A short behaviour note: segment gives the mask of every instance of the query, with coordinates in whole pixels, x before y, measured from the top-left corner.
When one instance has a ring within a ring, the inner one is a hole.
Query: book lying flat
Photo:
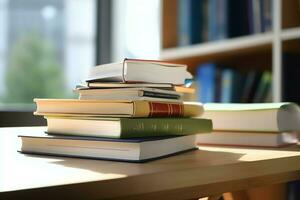
[[[177,92],[186,93],[191,93],[191,94],[195,92],[195,89],[190,87],[173,85],[171,84],[166,84],[146,83],[128,83],[110,82],[88,82],[85,84],[77,85],[75,90],[97,89],[104,89],[123,88],[156,88],[166,90],[172,90]]]
[[[261,132],[235,132],[215,131],[208,134],[197,134],[196,140],[198,145],[208,145],[239,146],[243,146],[264,147],[277,147],[284,146],[297,143],[298,141],[297,137],[297,133],[283,133]]]
[[[169,89],[173,88],[173,85],[171,84],[167,84],[149,83],[135,83],[111,82],[87,82],[86,86],[84,87],[93,88],[130,88],[139,88],[143,87],[154,88],[158,88]],[[83,87],[85,86],[80,86]]]
[[[291,103],[265,103],[243,104],[236,104],[208,103],[204,105],[205,111],[203,117],[206,118],[212,119],[213,121],[214,130],[239,131],[256,131],[263,132],[261,131],[272,132],[283,132],[300,131],[300,110],[297,104]]]
[[[160,61],[149,60],[129,59],[124,59],[124,61],[119,63],[113,63],[101,65],[91,68],[89,74],[88,78],[85,80],[88,82],[98,81],[105,82],[122,82],[126,83],[130,82],[145,83],[162,83],[178,85],[183,85],[186,79],[191,79],[192,75],[187,71],[187,65],[169,63]]]
[[[176,92],[171,90],[165,90],[153,88],[122,88],[120,89],[117,88],[113,89],[87,89],[75,90],[79,95],[79,99],[86,100],[138,100],[159,101],[180,102],[181,93]]]
[[[195,117],[200,116],[203,112],[203,108],[202,104],[198,103],[189,102],[179,103],[155,102],[149,101],[126,101],[112,100],[108,101],[104,100],[89,100],[67,99],[33,99],[36,103],[37,107],[35,115],[61,115],[66,116],[72,114],[81,114],[89,116],[92,115],[104,116],[123,117]]]
[[[135,162],[143,162],[168,156],[184,152],[188,150],[195,149],[195,135],[176,137],[172,137],[140,139],[117,139],[85,137],[57,136],[43,134],[37,135],[19,135],[22,145],[19,152],[26,153],[48,155],[73,157],[99,159],[112,160]]]
[[[212,122],[210,119],[190,118],[101,118],[93,117],[95,118],[71,117],[46,117],[47,121],[47,132],[50,134],[69,135],[88,136],[104,137],[117,138],[139,138],[144,137],[186,135],[201,133],[207,133],[212,131]]]

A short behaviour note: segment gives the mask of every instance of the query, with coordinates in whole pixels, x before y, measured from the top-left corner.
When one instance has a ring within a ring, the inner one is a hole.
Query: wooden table
[[[142,164],[137,164],[72,158],[29,155],[18,153],[18,139],[16,135],[38,131],[44,131],[44,127],[29,128],[0,128],[0,199],[26,199],[30,198],[43,199],[125,199],[188,199],[217,195],[230,191],[237,191],[300,179],[300,148],[296,146],[287,148],[269,149],[258,149],[203,147],[198,150],[167,158]]]

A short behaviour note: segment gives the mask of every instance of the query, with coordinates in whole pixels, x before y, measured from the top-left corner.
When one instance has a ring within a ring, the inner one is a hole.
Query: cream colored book
[[[298,104],[292,103],[284,102],[286,103],[247,103],[243,104],[225,103],[208,103],[204,105],[205,111],[203,117],[206,118],[212,119],[213,123],[213,130],[230,131],[247,131],[270,132],[287,132],[300,131],[300,110]]]
[[[89,116],[102,116],[125,117],[197,117],[203,115],[203,105],[199,103],[189,102],[178,103],[164,102],[142,101],[135,101],[125,100],[121,101],[117,100],[112,100],[108,101],[104,100],[89,100],[67,99],[33,99],[36,103],[37,107],[35,114],[38,115],[51,115],[64,116],[73,115],[82,116],[80,115]]]
[[[215,131],[211,133],[197,134],[196,140],[198,145],[207,145],[238,146],[243,146],[264,147],[277,147],[284,146],[297,143],[298,142],[297,133],[290,133],[256,132],[247,132],[219,131]]]

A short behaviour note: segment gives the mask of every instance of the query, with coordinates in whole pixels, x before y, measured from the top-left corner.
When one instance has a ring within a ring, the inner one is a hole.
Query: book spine
[[[132,117],[193,117],[200,116],[203,112],[203,106],[201,105],[193,105],[178,103],[153,102],[149,101],[134,101],[133,106],[133,113]]]
[[[149,102],[150,111],[149,113],[149,117],[161,117],[165,116],[172,117],[183,117],[184,113],[184,109],[183,104],[167,104],[155,102]]]
[[[173,136],[171,135],[177,136],[194,134],[199,133],[206,133],[211,132],[212,128],[212,121],[209,119],[202,119],[180,118],[176,119],[172,118],[173,119],[167,118],[157,118],[153,119],[149,118],[142,118],[138,120],[134,119],[126,118],[121,118],[121,138],[149,137],[162,136]]]
[[[191,0],[178,0],[178,9],[179,7],[178,14],[179,22],[178,31],[179,39],[178,44],[179,46],[183,46],[191,44],[191,40],[189,30],[190,32],[190,8]]]
[[[197,75],[199,86],[199,90],[200,90],[198,99],[199,99],[200,102],[205,103],[211,102],[215,102],[215,85],[216,85],[215,81],[216,73],[216,65],[213,63],[207,63],[199,66],[197,70]]]
[[[221,98],[221,102],[224,103],[230,103],[231,101],[232,94],[232,90],[233,84],[232,86],[233,76],[233,70],[229,69],[224,69],[222,73],[222,78],[221,91],[222,89]]]

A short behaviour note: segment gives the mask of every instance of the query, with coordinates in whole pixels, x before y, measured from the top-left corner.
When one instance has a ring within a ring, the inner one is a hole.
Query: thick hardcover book
[[[67,99],[34,99],[37,106],[36,115],[61,115],[65,116],[70,114],[97,116],[129,117],[196,117],[200,116],[203,112],[203,108],[202,104],[193,102],[175,103],[162,102],[142,101],[135,101],[125,100],[121,101],[117,100],[89,100]]]
[[[286,103],[268,103],[236,104],[228,104],[208,103],[204,105],[205,111],[203,117],[205,118],[212,119],[213,123],[213,129],[223,131],[247,131],[270,132],[287,132],[300,131],[300,109],[298,105],[294,103],[284,102]]]
[[[190,150],[195,149],[195,135],[176,137],[147,138],[131,139],[117,139],[85,137],[55,136],[47,135],[42,133],[38,135],[19,135],[21,142],[20,152],[25,153],[59,156],[76,157],[83,158],[98,159],[133,162],[144,162],[173,155]]]
[[[116,138],[138,138],[145,137],[181,135],[187,135],[201,133],[206,133],[211,132],[212,128],[212,122],[210,119],[190,118],[97,118],[88,117],[84,118],[74,116],[76,117],[46,117],[48,126],[47,131],[52,134],[72,135],[87,136],[92,136]]]
[[[217,131],[219,132],[214,132],[207,134],[202,134],[197,135],[197,140],[196,140],[198,145],[211,145],[234,146],[243,146],[264,147],[277,147],[284,146],[297,143],[298,141],[296,133],[277,133],[267,132],[269,133],[263,132],[233,132]]]
[[[88,78],[85,80],[88,82],[109,82],[140,83],[157,83],[179,85],[183,85],[186,79],[191,79],[192,75],[187,71],[187,66],[182,64],[167,63],[167,62],[152,60],[128,59],[124,59],[123,62],[106,64],[93,67],[90,70]]]
[[[140,100],[161,101],[171,101],[173,100],[178,102],[180,101],[181,93],[179,93],[175,91],[169,90],[165,90],[153,88],[115,88],[111,89],[83,89],[75,90],[79,95],[79,99],[86,100]]]

